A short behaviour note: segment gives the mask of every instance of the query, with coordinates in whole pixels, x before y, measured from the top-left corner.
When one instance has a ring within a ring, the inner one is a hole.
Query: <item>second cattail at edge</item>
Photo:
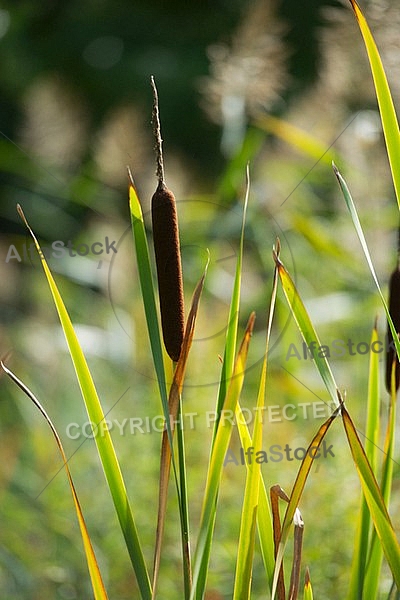
[[[398,265],[391,275],[389,283],[389,312],[393,322],[396,332],[400,332],[400,270]],[[389,326],[388,325],[386,352],[386,387],[388,392],[391,393],[391,382],[393,365],[395,362],[395,389],[398,390],[400,385],[400,366],[395,347],[392,334]]]

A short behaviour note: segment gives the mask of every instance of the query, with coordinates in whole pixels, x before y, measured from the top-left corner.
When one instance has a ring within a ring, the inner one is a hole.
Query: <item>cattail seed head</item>
[[[389,283],[389,310],[396,332],[400,333],[400,270],[398,265],[391,275]],[[389,325],[388,327],[387,335],[386,358],[386,387],[388,392],[391,393],[391,384],[393,363],[395,360],[395,389],[398,390],[400,385],[400,365],[395,348],[392,334]]]
[[[168,354],[173,361],[177,362],[180,357],[184,334],[184,298],[178,223],[175,198],[173,194],[167,187],[164,180],[164,168],[157,88],[153,77],[151,77],[151,84],[153,92],[153,106],[152,119],[156,153],[158,186],[152,198],[151,206],[154,244],[158,283],[162,330],[165,347]]]
[[[161,180],[152,198],[151,208],[152,216],[153,235],[157,272],[162,330],[164,342],[167,353],[173,361],[177,361],[180,356],[184,333],[184,305],[183,284],[178,223],[175,197]]]

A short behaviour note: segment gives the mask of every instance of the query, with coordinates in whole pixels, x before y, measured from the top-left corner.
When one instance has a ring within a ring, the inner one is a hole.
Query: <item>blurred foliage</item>
[[[243,399],[246,407],[255,406],[257,378],[264,345],[266,308],[271,286],[271,248],[277,235],[281,238],[283,259],[293,276],[322,339],[367,341],[377,312],[381,337],[385,328],[379,301],[330,167],[259,127],[259,115],[273,114],[304,130],[326,149],[332,147],[352,189],[380,281],[384,284],[395,262],[396,209],[368,65],[352,13],[335,0],[217,1],[53,1],[3,1],[0,13],[1,74],[0,79],[0,315],[1,353],[13,349],[10,366],[33,390],[53,418],[71,455],[71,467],[111,598],[123,600],[136,596],[133,580],[92,441],[67,437],[67,424],[87,421],[37,256],[4,262],[11,243],[20,250],[31,243],[14,209],[18,201],[43,244],[70,240],[73,246],[116,240],[117,253],[56,258],[49,261],[87,355],[105,409],[113,420],[161,415],[150,359],[130,234],[125,165],[130,164],[146,213],[155,185],[149,77],[155,75],[159,93],[167,182],[178,198],[186,297],[188,302],[210,248],[211,258],[184,394],[185,411],[198,413],[195,429],[187,431],[189,484],[196,528],[211,433],[203,415],[214,408],[221,353],[240,228],[245,166],[250,159],[252,184],[246,231],[241,324],[255,308],[257,317]],[[17,390],[1,378],[0,447],[3,459],[0,469],[0,584],[3,598],[87,598],[88,580],[68,488],[51,438],[44,423]],[[355,511],[359,496],[358,483],[336,425],[328,435],[336,455],[315,468],[301,508],[306,525],[304,561],[310,565],[314,592],[331,599],[345,597]],[[120,436],[116,428],[112,434],[124,471],[149,565],[154,539],[159,439],[157,432]],[[327,400],[311,362],[287,357],[290,345],[301,341],[283,299],[279,298],[274,333],[267,404],[279,405]],[[244,472],[233,465],[226,468],[221,493],[222,509],[211,563],[210,586],[228,599],[232,587]],[[366,12],[381,47],[390,82],[399,80],[400,53],[391,32],[400,15],[396,2],[369,1]],[[368,358],[360,355],[334,358],[335,378],[348,393],[348,406],[362,431]],[[265,442],[303,446],[318,426],[316,419],[298,419],[266,424]],[[172,518],[166,533],[163,599],[177,599],[181,591],[177,525]],[[264,466],[265,480],[290,490],[298,465],[284,462]],[[263,597],[264,575],[260,564],[254,574],[254,591]],[[398,489],[394,494],[393,515],[399,503]],[[170,511],[177,501],[171,493]]]

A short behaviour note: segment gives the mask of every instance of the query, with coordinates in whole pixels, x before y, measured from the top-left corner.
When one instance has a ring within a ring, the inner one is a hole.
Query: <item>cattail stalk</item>
[[[397,266],[390,276],[389,285],[389,312],[395,328],[396,332],[400,333],[400,229],[399,227],[398,252]],[[388,392],[391,393],[392,385],[391,386],[393,364],[395,364],[395,388],[397,393],[400,386],[400,366],[391,330],[388,325],[387,335],[386,358],[386,387]]]
[[[157,273],[162,330],[166,350],[171,359],[176,362],[180,356],[184,333],[184,306],[183,283],[178,223],[175,197],[165,184],[161,134],[157,91],[153,76],[151,82],[154,100],[152,117],[157,163],[156,173],[158,180],[158,186],[152,198],[151,204],[153,235]]]

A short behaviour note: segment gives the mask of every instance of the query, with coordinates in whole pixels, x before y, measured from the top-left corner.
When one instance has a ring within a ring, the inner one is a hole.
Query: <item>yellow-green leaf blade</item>
[[[359,6],[355,0],[350,0],[354,12],[366,47],[374,82],[382,123],[393,181],[398,204],[400,209],[400,139],[398,121],[389,86],[380,56],[375,42],[366,20]]]
[[[395,442],[396,420],[396,390],[393,386],[389,408],[389,415],[383,450],[383,460],[381,480],[381,485],[380,487],[386,506],[389,506],[393,476],[394,454]],[[365,584],[365,588],[376,594],[378,587],[379,577],[383,555],[382,547],[377,536],[375,528],[372,533],[370,547],[371,547],[367,569]]]
[[[393,528],[384,500],[369,463],[350,416],[345,407],[342,407],[342,415],[344,427],[353,458],[360,480],[366,501],[378,536],[380,540],[387,560],[398,588],[400,588],[400,547]]]
[[[321,342],[308,314],[303,302],[288,272],[281,261],[275,254],[274,258],[278,268],[279,275],[286,298],[292,313],[302,336],[307,346],[317,348],[321,346]],[[315,364],[334,403],[338,406],[337,386],[329,364],[326,357],[319,352],[314,352],[314,358]]]
[[[203,597],[204,570],[207,566],[207,561],[204,561],[204,555],[209,552],[210,532],[214,526],[218,494],[223,465],[228,448],[232,430],[232,422],[228,421],[219,424],[215,438],[208,471],[198,538],[193,563],[193,585],[190,600]],[[253,312],[249,320],[241,346],[239,350],[234,369],[222,410],[228,410],[235,412],[243,384],[249,344],[254,324],[255,316]]]
[[[265,491],[263,484],[261,472],[261,463],[253,462],[249,465],[246,460],[247,473],[242,511],[234,587],[234,600],[246,600],[250,598],[252,570],[254,551],[256,523],[258,518],[260,499],[260,489]],[[266,344],[258,392],[256,415],[251,443],[256,452],[262,449],[263,431],[263,420],[262,416],[265,402],[268,354],[277,291],[278,277],[277,267],[275,266],[272,292],[267,327]],[[271,540],[268,551],[265,547],[265,540],[263,540],[265,552],[270,555],[270,562],[273,563],[272,529],[270,524]],[[237,406],[236,415],[240,415],[241,410],[238,402]],[[270,517],[268,508],[268,513],[263,515],[264,519]],[[260,510],[265,511],[264,503]]]
[[[91,374],[68,313],[53,277],[37,240],[26,220],[21,208],[19,206],[19,212],[28,227],[38,251],[64,334],[88,415],[90,421],[98,427],[101,422],[102,430],[102,435],[94,435],[95,440],[101,461],[117,514],[141,593],[143,599],[151,600],[151,590],[150,581],[131,508],[122,474],[107,425],[103,411]]]
[[[272,600],[274,600],[279,576],[279,571],[281,566],[290,528],[294,515],[299,503],[309,474],[320,445],[328,430],[340,411],[340,405],[331,416],[321,425],[309,446],[300,466],[292,491],[288,505],[285,514],[282,526],[281,537],[276,557],[274,577],[272,589]]]
[[[370,549],[370,539],[371,519],[368,507],[362,494],[360,502],[360,507],[355,544],[354,549],[349,591],[348,600],[357,600],[366,588],[371,593],[372,589],[366,586],[366,572],[367,560]],[[366,431],[365,438],[365,452],[376,476],[377,471],[377,454],[379,446],[380,422],[379,366],[379,356],[376,352],[370,351],[367,415]],[[375,324],[372,334],[370,348],[378,341],[378,332]],[[374,583],[377,587],[378,580]],[[376,594],[370,594],[374,597]]]

